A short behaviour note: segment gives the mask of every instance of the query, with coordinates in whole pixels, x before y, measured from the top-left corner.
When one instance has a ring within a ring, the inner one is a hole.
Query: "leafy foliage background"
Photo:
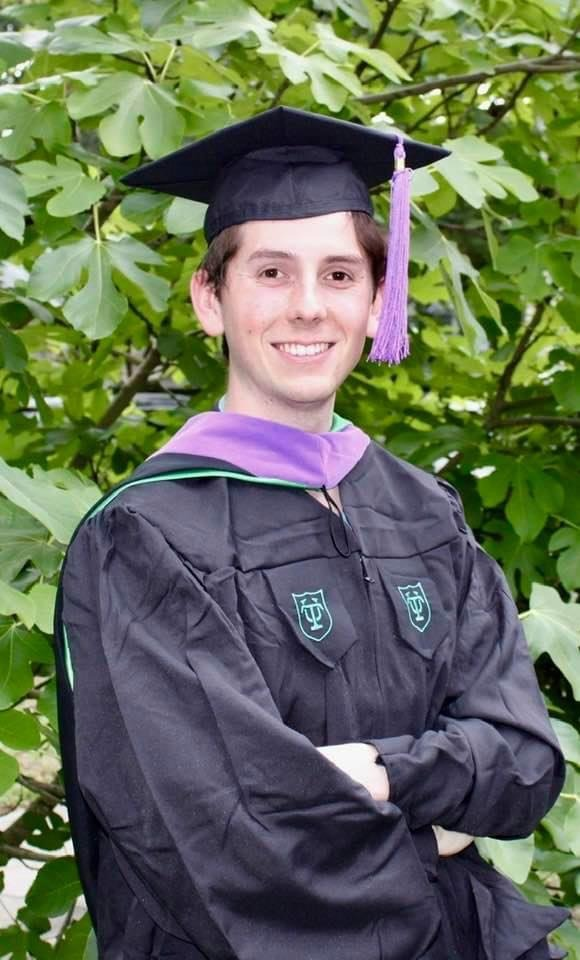
[[[568,0],[313,0],[297,5],[290,0],[96,0],[56,0],[0,5],[0,795],[1,809],[20,812],[0,837],[0,871],[13,857],[43,863],[22,910],[0,937],[0,957],[75,958],[95,956],[87,919],[72,920],[80,889],[61,814],[51,636],[55,581],[66,544],[79,518],[103,489],[125,476],[193,413],[211,407],[224,388],[219,346],[203,337],[188,302],[187,283],[203,252],[201,205],[121,187],[119,177],[139,163],[278,103],[312,109],[451,146],[453,156],[415,175],[411,282],[413,354],[399,369],[383,369],[362,362],[340,394],[338,409],[397,454],[444,476],[458,487],[477,537],[504,567],[521,613],[542,688],[568,761],[568,779],[561,797],[533,836],[521,842],[480,841],[483,851],[519,883],[531,899],[577,906],[580,892],[580,607],[580,500],[578,496],[578,428],[580,424],[580,261],[579,218],[578,7]],[[570,921],[554,937],[580,959],[580,932]],[[377,217],[387,217],[386,191],[376,192]],[[49,942],[49,921],[57,916],[59,936]]]

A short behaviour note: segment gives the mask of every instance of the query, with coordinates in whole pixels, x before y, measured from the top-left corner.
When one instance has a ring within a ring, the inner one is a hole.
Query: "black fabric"
[[[393,149],[398,138],[391,133],[326,116],[286,107],[277,107],[246,120],[240,121],[141,167],[122,178],[124,185],[143,187],[209,204],[204,227],[208,242],[225,227],[251,220],[293,219],[348,210],[373,213],[368,189],[390,180],[393,172]],[[408,165],[414,170],[449,155],[448,150],[404,138]]]
[[[326,508],[303,491],[217,477],[162,481],[130,487],[81,526],[69,550],[62,581],[62,616],[67,628],[76,679],[71,691],[60,659],[61,721],[67,788],[78,800],[71,808],[75,845],[83,860],[82,879],[93,909],[101,960],[256,960],[263,955],[278,960],[505,960],[542,956],[546,934],[564,920],[568,911],[529,904],[470,847],[455,857],[439,859],[431,823],[488,836],[528,835],[554,801],[563,782],[564,763],[544,709],[513,603],[498,567],[472,541],[454,491],[373,445],[340,486],[349,551],[336,551]],[[349,741],[376,742],[391,779],[392,801],[379,804],[313,747]],[[298,612],[305,594],[317,615]],[[96,828],[97,843],[83,832],[88,819]]]

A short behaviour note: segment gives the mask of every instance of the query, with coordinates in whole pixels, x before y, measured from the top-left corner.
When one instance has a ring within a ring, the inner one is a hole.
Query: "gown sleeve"
[[[564,782],[565,763],[544,706],[517,611],[501,569],[494,560],[479,547],[467,527],[457,493],[448,484],[444,485],[455,515],[463,571],[460,609],[457,616],[457,641],[446,699],[434,728],[417,737],[405,736],[372,740],[386,768],[391,786],[390,799],[404,811],[411,829],[429,823],[478,836],[513,838],[528,836],[555,801]]]
[[[243,638],[206,591],[199,572],[167,543],[161,531],[129,506],[116,504],[85,523],[70,548],[63,579],[63,614],[72,656],[78,777],[82,793],[113,847],[120,871],[148,911],[171,933],[195,944],[215,960],[258,958],[326,960],[375,960],[388,946],[391,960],[440,960],[436,947],[440,917],[430,885],[402,812],[392,803],[376,803],[368,792],[319,753],[308,739],[284,725],[265,681]]]

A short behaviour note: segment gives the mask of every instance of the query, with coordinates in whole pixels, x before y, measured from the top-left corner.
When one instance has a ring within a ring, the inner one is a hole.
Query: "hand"
[[[433,828],[436,838],[439,856],[446,857],[454,855],[460,852],[464,849],[474,840],[473,836],[463,833],[448,830],[435,824]]]
[[[375,801],[387,801],[389,797],[389,783],[386,768],[381,764],[375,762],[378,756],[378,752],[372,744],[354,742],[331,746],[317,747],[318,750],[345,773],[368,790]]]

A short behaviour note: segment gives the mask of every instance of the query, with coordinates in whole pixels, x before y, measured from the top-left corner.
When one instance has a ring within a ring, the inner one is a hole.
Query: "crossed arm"
[[[330,761],[354,780],[364,786],[376,801],[389,801],[389,783],[387,771],[384,765],[376,762],[379,756],[377,749],[371,744],[354,742],[316,748]],[[469,834],[448,830],[433,824],[439,855],[443,857],[455,855],[467,847],[474,838]]]

